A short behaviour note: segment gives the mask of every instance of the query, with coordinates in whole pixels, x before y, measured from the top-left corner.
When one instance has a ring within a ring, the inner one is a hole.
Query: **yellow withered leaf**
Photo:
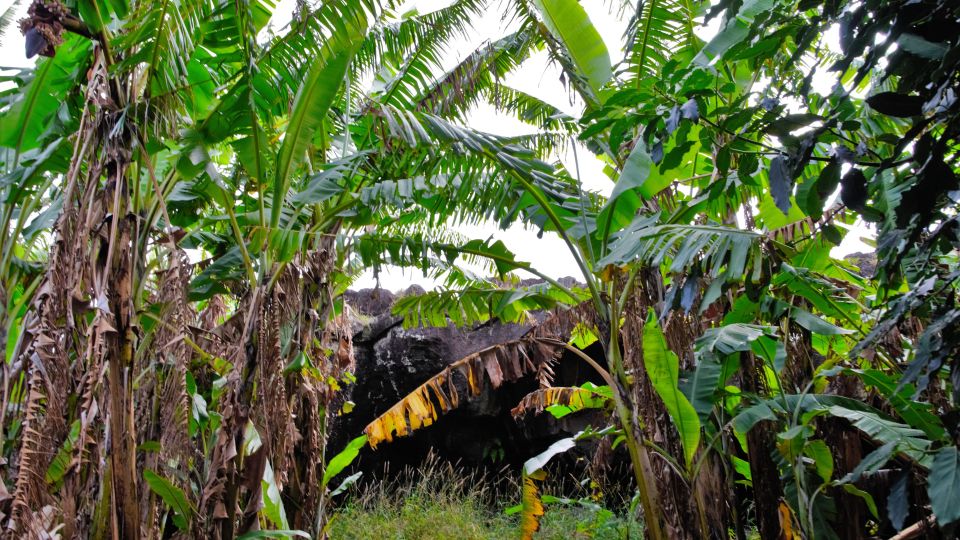
[[[389,442],[395,437],[405,436],[418,429],[432,424],[443,414],[459,406],[460,398],[457,386],[466,387],[469,397],[478,397],[488,385],[495,389],[501,386],[503,382],[511,382],[535,373],[544,362],[552,361],[559,355],[577,324],[594,325],[595,313],[588,302],[553,315],[534,327],[519,339],[490,347],[469,355],[449,365],[439,373],[425,382],[366,426],[364,431],[372,448],[385,441]]]
[[[802,540],[802,538],[794,524],[794,516],[792,511],[785,501],[781,500],[778,509],[778,513],[781,529],[781,540]]]
[[[539,530],[540,523],[540,519],[544,514],[544,508],[539,495],[539,490],[535,482],[544,480],[546,476],[545,471],[539,470],[528,475],[524,473],[523,480],[521,503],[521,516],[520,520],[521,528],[521,540],[532,540],[534,533]]]
[[[425,399],[424,395],[428,387],[420,390],[410,395],[410,399],[407,400],[410,418],[419,420],[422,424],[418,425],[411,422],[411,428],[416,429],[422,425],[429,425],[436,416],[433,405],[429,403],[429,395]]]
[[[537,390],[525,396],[516,407],[511,410],[512,415],[516,418],[528,413],[542,413],[546,408],[556,405],[562,405],[570,408],[570,412],[574,412],[589,408],[600,408],[606,405],[608,401],[608,397],[589,389],[581,387],[549,387]]]
[[[482,389],[481,387],[482,379],[482,374],[475,369],[475,362],[470,362],[464,365],[464,369],[468,384],[469,389],[472,395],[479,395]]]
[[[430,380],[428,383],[428,387],[433,391],[433,395],[437,400],[441,410],[446,410],[451,407],[448,406],[446,396],[443,391],[441,387],[442,381]],[[434,418],[438,417],[434,408]]]

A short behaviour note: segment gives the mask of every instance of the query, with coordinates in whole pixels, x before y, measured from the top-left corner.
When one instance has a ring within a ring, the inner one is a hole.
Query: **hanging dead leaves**
[[[590,408],[599,408],[608,404],[609,398],[597,392],[585,387],[550,387],[540,389],[525,396],[516,407],[511,410],[512,416],[517,419],[531,413],[538,414],[553,406],[562,406],[567,408],[570,412],[574,412]]]
[[[470,355],[452,364],[417,388],[368,425],[365,429],[370,446],[375,448],[382,441],[392,441],[394,436],[405,436],[420,428],[433,424],[440,415],[458,407],[464,385],[469,397],[478,397],[487,388],[497,389],[506,381],[511,382],[535,373],[539,365],[558,354],[560,347],[539,342],[534,339],[525,338],[491,347]]]
[[[372,449],[384,441],[388,442],[434,423],[441,415],[459,407],[462,392],[468,398],[478,397],[487,389],[497,389],[505,382],[513,382],[527,376],[542,374],[560,355],[574,328],[580,323],[594,326],[595,312],[589,304],[582,304],[573,308],[557,312],[529,331],[520,339],[499,344],[471,354],[451,364],[417,388],[369,424],[364,430]]]

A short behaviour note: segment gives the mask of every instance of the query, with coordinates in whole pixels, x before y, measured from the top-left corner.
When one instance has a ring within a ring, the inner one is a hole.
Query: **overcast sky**
[[[518,224],[503,232],[492,224],[485,226],[458,228],[459,232],[471,238],[494,238],[502,240],[517,256],[552,277],[578,276],[579,272],[565,245],[557,236],[548,233],[539,239],[535,230],[526,230]],[[582,104],[571,100],[571,95],[560,81],[560,69],[549,63],[546,52],[535,54],[503,82],[509,86],[536,96],[575,116],[580,116]],[[444,69],[452,67],[486,41],[500,38],[511,30],[501,16],[500,2],[492,0],[490,10],[477,21],[471,36],[452,46],[444,61]],[[614,2],[590,0],[581,2],[602,36],[615,64],[622,56],[622,40],[626,18],[609,13],[608,6]],[[480,105],[470,114],[469,123],[475,129],[501,135],[516,135],[534,132],[534,128],[497,112],[490,105]],[[602,163],[581,146],[577,152],[580,176],[585,188],[603,193],[609,193],[614,183],[603,173]],[[0,39],[0,66],[28,67],[33,63],[25,58],[23,39],[15,23]],[[430,289],[434,284],[419,272],[393,270],[380,274],[380,286],[392,290],[402,290],[415,283]],[[871,250],[858,238],[868,232],[862,226],[847,235],[842,245],[834,249],[835,257],[854,252]],[[269,25],[279,31],[288,23],[297,0],[281,0]],[[410,0],[398,13],[414,7],[423,14],[448,4],[450,0]],[[367,271],[354,286],[359,288],[374,286],[373,272]],[[570,171],[575,171],[573,152],[568,149],[560,158]],[[708,39],[716,32],[716,19],[711,26],[698,31],[701,38]],[[0,0],[0,15],[12,4],[13,0]],[[24,13],[29,3],[25,1],[19,10]]]

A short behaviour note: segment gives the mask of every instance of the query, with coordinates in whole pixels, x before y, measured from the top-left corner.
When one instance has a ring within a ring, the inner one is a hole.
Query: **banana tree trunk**
[[[664,532],[671,539],[725,538],[734,514],[725,501],[729,501],[727,482],[723,470],[712,456],[699,453],[696,459],[703,460],[703,464],[690,479],[688,473],[677,468],[682,467],[684,453],[680,437],[662,400],[654,389],[644,364],[643,329],[648,308],[658,304],[662,297],[662,279],[658,272],[641,271],[637,278],[637,284],[625,307],[623,331],[623,350],[624,366],[632,378],[629,394],[638,439],[657,450],[648,451],[651,476],[659,501]],[[679,315],[670,317],[664,330],[669,348],[676,353],[683,369],[690,369],[694,340],[702,332],[694,318]],[[660,454],[665,451],[669,458]]]
[[[747,434],[748,459],[750,466],[757,526],[762,539],[771,540],[780,538],[781,530],[779,519],[779,503],[782,497],[780,476],[772,456],[775,451],[775,424],[769,421],[763,421],[754,426]],[[765,378],[762,364],[753,354],[746,352],[741,354],[742,386],[746,391],[763,396],[766,392]]]

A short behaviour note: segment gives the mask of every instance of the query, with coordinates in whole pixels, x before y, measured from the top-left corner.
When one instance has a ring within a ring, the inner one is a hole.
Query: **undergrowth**
[[[328,530],[330,538],[336,540],[386,539],[437,540],[495,540],[518,538],[519,514],[507,515],[507,510],[518,503],[519,488],[510,492],[491,487],[503,482],[503,475],[495,480],[481,475],[467,473],[453,465],[432,460],[417,470],[406,469],[397,475],[383,474],[384,480],[372,481],[351,492],[333,514]],[[625,508],[614,512],[586,500],[560,499],[546,495],[544,502],[547,509],[535,538],[548,540],[585,539],[611,540],[643,538],[642,526],[637,520],[624,518]],[[544,493],[552,492],[548,485]]]

